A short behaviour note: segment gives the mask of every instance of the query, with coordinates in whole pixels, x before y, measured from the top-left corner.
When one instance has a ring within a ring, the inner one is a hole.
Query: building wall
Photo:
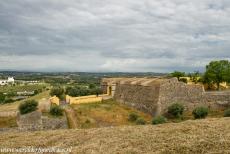
[[[93,95],[78,97],[73,97],[66,95],[66,102],[70,104],[78,104],[89,103],[100,102],[102,101],[102,97],[101,95],[99,96]]]
[[[51,104],[54,104],[59,105],[60,103],[60,99],[58,97],[54,96],[49,99]]]

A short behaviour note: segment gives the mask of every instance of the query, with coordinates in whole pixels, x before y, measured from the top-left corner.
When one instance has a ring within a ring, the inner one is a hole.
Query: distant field
[[[150,123],[151,119],[153,118],[149,115],[131,108],[124,105],[119,104],[112,100],[106,100],[105,102],[99,103],[84,104],[76,105],[72,105],[72,107],[75,111],[75,114],[77,118],[76,120],[79,126],[79,128],[90,128],[101,127],[110,126],[129,125],[133,125],[136,123],[128,121],[129,114],[134,112],[144,119],[149,123]]]
[[[16,111],[18,110],[18,106],[21,102],[26,101],[24,100],[20,101],[19,101],[12,103],[0,105],[0,112],[12,111]],[[38,101],[43,98],[47,98],[51,97],[49,95],[49,91],[45,91],[37,95],[31,97],[27,99],[26,100],[29,100],[34,99]]]
[[[19,92],[28,91],[32,91],[40,89],[44,89],[44,88],[49,85],[46,84],[36,84],[34,85],[18,85],[12,86],[8,85],[6,86],[0,86],[0,92],[4,93],[13,92]]]
[[[81,130],[77,129],[67,130],[43,131],[31,132],[0,132],[0,147],[14,148],[19,147],[52,147],[57,146],[63,148],[68,148],[72,147],[72,153],[119,153],[124,154],[155,153],[170,154],[168,153],[181,154],[204,154],[209,153],[222,154],[226,154],[230,153],[230,118],[213,118],[215,119],[194,120],[190,120],[180,123],[169,123],[155,126],[151,125],[141,126],[131,126],[111,127]]]

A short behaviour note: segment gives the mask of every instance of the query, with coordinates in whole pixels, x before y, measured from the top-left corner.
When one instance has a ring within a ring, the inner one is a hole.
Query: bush
[[[19,110],[21,114],[26,114],[37,110],[38,102],[34,100],[30,100],[26,101],[20,104],[19,106]]]
[[[205,118],[208,114],[208,108],[206,107],[198,107],[194,109],[192,113],[195,119],[200,119]]]
[[[54,105],[56,106],[52,106],[50,110],[50,114],[54,116],[62,116],[63,114],[63,110],[60,106]]]
[[[15,101],[13,99],[9,98],[5,99],[5,102],[3,103],[13,103]]]
[[[187,79],[188,78],[180,78],[179,81],[186,83],[188,82]]]
[[[179,118],[183,115],[184,107],[183,105],[178,103],[176,103],[172,104],[172,105],[168,107],[168,113],[173,116],[177,118]]]
[[[230,117],[230,108],[226,110],[225,109],[224,116],[225,117]]]
[[[132,122],[136,121],[138,118],[140,116],[135,113],[130,113],[129,116],[128,120]]]
[[[162,124],[167,122],[167,119],[163,116],[158,116],[154,118],[153,117],[152,123],[153,125]]]
[[[146,122],[143,118],[139,118],[136,120],[136,124],[139,125],[145,125],[146,123]]]

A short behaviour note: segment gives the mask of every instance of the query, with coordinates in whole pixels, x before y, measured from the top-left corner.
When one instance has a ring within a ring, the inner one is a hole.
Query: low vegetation
[[[230,117],[230,108],[226,110],[224,112],[224,117]]]
[[[183,105],[178,103],[175,103],[171,105],[168,107],[168,114],[169,114],[175,118],[181,118],[183,114],[184,110],[184,106]]]
[[[134,125],[138,124],[136,122],[138,118],[142,118],[143,119],[138,121],[142,124],[144,119],[144,121],[149,124],[152,118],[151,115],[147,114],[127,106],[118,103],[113,100],[107,100],[100,103],[81,104],[77,105],[71,105],[71,106],[75,112],[76,118],[76,123],[78,124],[78,128],[91,128],[102,127],[111,126],[130,125]],[[132,117],[132,119],[130,122],[130,117]]]
[[[20,104],[19,106],[19,110],[21,114],[26,114],[37,110],[38,104],[38,102],[34,100],[29,100],[27,101],[26,101]]]
[[[192,113],[195,119],[202,119],[207,117],[208,115],[209,109],[206,107],[196,107],[193,111]]]
[[[0,117],[0,128],[8,128],[17,127],[16,117],[10,116],[8,117]]]
[[[64,89],[61,87],[55,87],[51,89],[50,94],[52,96],[56,96],[62,100],[64,99]]]
[[[138,125],[145,125],[146,123],[146,122],[143,118],[139,117],[136,121],[135,123]]]
[[[50,114],[53,116],[62,116],[63,114],[63,110],[60,106],[54,105],[52,105],[50,109]]]
[[[153,117],[152,124],[155,125],[162,124],[167,122],[167,119],[163,116],[158,116],[154,118]]]
[[[139,115],[135,113],[130,113],[128,119],[129,121],[134,122],[139,118]]]

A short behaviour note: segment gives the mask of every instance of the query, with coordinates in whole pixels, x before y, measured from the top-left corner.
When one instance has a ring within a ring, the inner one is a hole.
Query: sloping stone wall
[[[17,117],[17,121],[18,129],[22,131],[31,131],[42,130],[59,129],[64,129],[68,128],[68,126],[66,116],[65,116],[58,118],[51,118],[46,116],[42,116],[42,113],[38,111],[35,111],[24,115],[20,115],[20,113],[18,113]]]
[[[54,118],[42,117],[42,120],[43,130],[48,130],[63,129],[68,129],[67,121],[66,116],[64,116],[60,118]]]
[[[208,103],[210,108],[216,109],[220,109],[222,110],[230,107],[230,91],[226,91],[222,92],[221,91],[219,92],[205,92],[204,95],[204,101]]]
[[[162,82],[157,82],[153,84],[144,84],[140,83],[136,84],[119,82],[116,83],[116,88],[115,92],[114,99],[120,102],[153,115],[158,115],[164,113],[167,109],[169,105],[176,102],[181,103],[185,106],[186,110],[192,110],[198,106],[206,106],[212,109],[224,109],[230,106],[230,92],[205,92],[202,85],[189,85],[179,81],[175,78],[160,80]]]
[[[114,97],[117,101],[128,105],[143,111],[146,112],[150,113],[154,112],[158,112],[158,107],[159,89],[160,88],[158,84],[158,86],[143,86],[139,85],[121,84],[117,84],[115,93]]]
[[[204,91],[203,86],[199,85],[188,85],[182,82],[178,82],[177,79],[174,79],[170,80],[161,84],[160,89],[159,102],[161,110],[159,111],[164,112],[167,110],[168,106],[175,102],[184,104],[184,105],[188,110],[193,108],[199,105],[205,105],[204,96]]]
[[[42,125],[42,117],[41,119],[42,115],[41,112],[37,111],[35,111],[24,115],[20,115],[19,111],[17,117],[17,124],[19,128],[19,130],[26,130],[24,131],[29,130],[33,131],[36,130],[41,130],[43,126]]]

